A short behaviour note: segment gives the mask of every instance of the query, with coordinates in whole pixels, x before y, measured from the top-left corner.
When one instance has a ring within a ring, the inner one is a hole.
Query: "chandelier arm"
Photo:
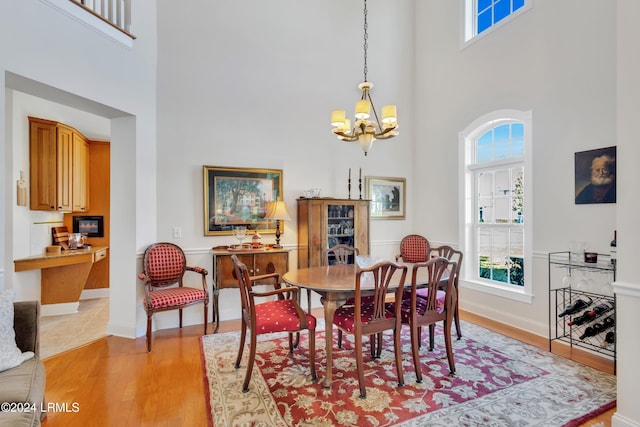
[[[380,121],[376,110],[371,96],[369,91],[367,91],[367,96],[371,106],[378,128],[381,132],[381,133],[385,133],[383,132],[383,126],[382,126]]]

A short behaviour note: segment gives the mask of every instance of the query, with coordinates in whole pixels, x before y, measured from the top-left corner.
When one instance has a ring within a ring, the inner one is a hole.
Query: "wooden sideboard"
[[[219,306],[218,302],[220,290],[226,288],[238,288],[238,282],[234,275],[234,266],[230,256],[236,255],[240,261],[247,266],[250,275],[261,275],[276,272],[284,275],[289,269],[289,250],[283,248],[279,249],[267,248],[259,250],[234,250],[214,248],[211,252],[213,256],[213,267],[214,271],[213,280],[213,293],[214,303],[213,320],[216,324],[214,333],[218,331],[220,318],[219,313]],[[240,313],[240,307],[238,307],[238,313]]]
[[[41,269],[41,304],[77,303],[84,288],[94,264],[106,258],[108,248],[103,246],[89,249],[66,250],[59,253],[37,255],[22,259],[14,260],[14,270],[18,272],[36,269]]]

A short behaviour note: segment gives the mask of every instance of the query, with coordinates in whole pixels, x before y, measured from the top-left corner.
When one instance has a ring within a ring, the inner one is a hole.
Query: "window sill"
[[[68,0],[41,0],[41,1],[84,25],[89,28],[111,39],[121,45],[131,48],[133,44],[134,37],[118,29],[112,25],[84,9],[80,6]]]
[[[461,280],[459,285],[464,289],[469,289],[480,292],[502,297],[508,299],[531,304],[533,300],[533,295],[526,292],[524,288],[495,284],[490,282]]]

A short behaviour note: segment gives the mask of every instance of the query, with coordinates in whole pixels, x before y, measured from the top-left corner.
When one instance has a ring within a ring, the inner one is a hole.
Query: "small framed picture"
[[[370,200],[370,218],[375,219],[405,219],[406,191],[406,178],[381,177],[365,176],[365,197]]]

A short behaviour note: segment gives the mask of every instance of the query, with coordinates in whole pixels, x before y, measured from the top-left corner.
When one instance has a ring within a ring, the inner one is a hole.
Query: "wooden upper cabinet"
[[[30,125],[30,206],[31,210],[72,211],[85,212],[88,208],[88,145],[86,139],[76,130],[69,126],[56,122],[39,118],[29,117]]]
[[[30,118],[30,208],[33,210],[57,210],[57,128],[54,122],[35,120]]]
[[[72,159],[73,163],[72,184],[72,210],[75,212],[86,212],[89,208],[89,187],[88,183],[89,179],[89,170],[88,166],[89,150],[88,141],[79,133],[73,133]]]

